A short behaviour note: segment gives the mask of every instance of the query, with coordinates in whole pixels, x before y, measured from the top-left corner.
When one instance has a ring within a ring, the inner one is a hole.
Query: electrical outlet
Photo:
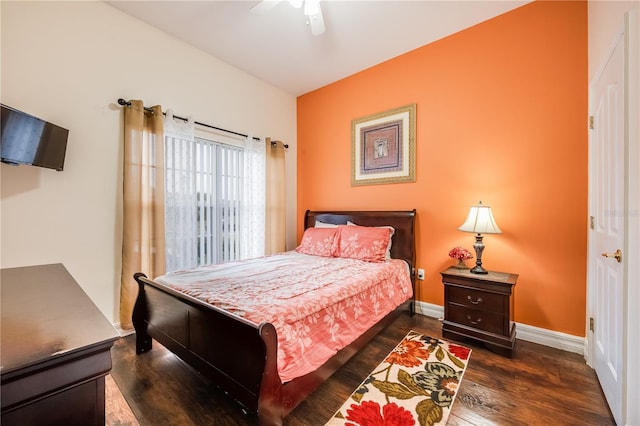
[[[417,272],[417,276],[418,280],[424,280],[424,269],[418,269]]]

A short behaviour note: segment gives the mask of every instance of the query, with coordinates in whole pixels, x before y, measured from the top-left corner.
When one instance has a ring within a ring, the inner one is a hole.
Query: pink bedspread
[[[175,272],[156,278],[155,281],[243,317],[255,323],[270,322],[276,327],[278,338],[278,368],[281,380],[285,382],[315,370],[339,350],[348,345],[383,317],[412,296],[412,288],[408,266],[404,261],[394,259],[379,263],[371,263],[352,259],[311,256],[292,251],[265,257]]]

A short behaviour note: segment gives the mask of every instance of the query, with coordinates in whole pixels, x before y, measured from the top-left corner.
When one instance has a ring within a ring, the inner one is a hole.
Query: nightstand
[[[514,301],[513,290],[519,275],[509,273],[488,271],[488,274],[475,274],[466,269],[459,269],[451,267],[441,273],[444,286],[444,319],[442,329],[444,338],[452,339],[471,338],[484,343],[490,350],[511,358],[515,343],[516,329],[514,318]]]

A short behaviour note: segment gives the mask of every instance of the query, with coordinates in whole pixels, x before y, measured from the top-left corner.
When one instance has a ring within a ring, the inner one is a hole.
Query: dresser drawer
[[[504,306],[505,296],[498,294],[451,285],[447,287],[448,295],[448,302],[487,312],[504,313]]]
[[[458,324],[498,334],[505,334],[504,325],[505,323],[503,315],[496,313],[483,311],[478,309],[474,309],[450,303],[448,304],[448,315],[447,320],[451,321]]]

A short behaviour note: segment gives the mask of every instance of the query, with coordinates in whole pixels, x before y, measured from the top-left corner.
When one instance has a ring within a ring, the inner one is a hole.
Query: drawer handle
[[[470,295],[468,295],[467,298],[472,304],[477,305],[483,302],[483,299],[480,297],[479,297],[474,301]]]
[[[470,315],[467,315],[467,319],[471,324],[476,325],[481,323],[482,321],[482,317],[479,318],[475,321],[472,320]]]

